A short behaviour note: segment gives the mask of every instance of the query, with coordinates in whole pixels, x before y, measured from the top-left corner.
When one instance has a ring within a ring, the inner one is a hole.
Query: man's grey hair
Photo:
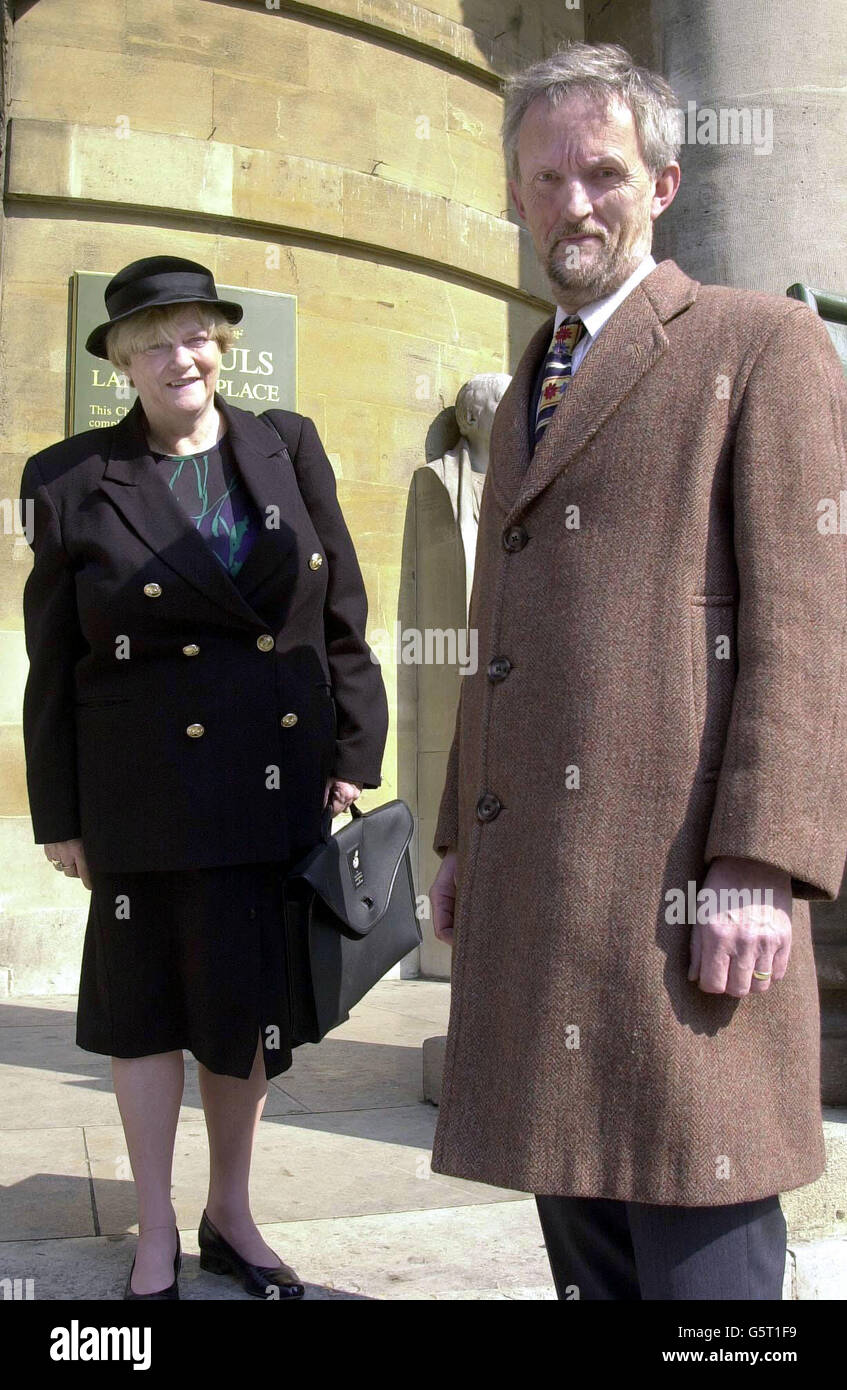
[[[519,128],[529,106],[537,97],[545,96],[552,107],[556,106],[567,96],[577,90],[605,102],[616,97],[631,109],[644,163],[654,178],[671,162],[678,159],[681,143],[679,103],[673,90],[663,77],[635,63],[630,54],[620,45],[573,42],[556,51],[552,56],[506,78],[503,87],[505,102],[502,130],[503,145],[509,178],[519,182],[518,141]]]

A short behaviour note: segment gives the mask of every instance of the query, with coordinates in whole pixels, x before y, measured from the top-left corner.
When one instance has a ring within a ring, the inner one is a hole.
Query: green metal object
[[[847,994],[843,964],[847,945],[847,870],[846,866],[838,899],[832,902],[817,900],[810,903],[812,934],[819,989],[821,1025],[821,1098],[824,1105],[842,1106],[847,1104],[847,1033],[844,1028]],[[847,296],[818,290],[796,282],[786,291],[787,295],[805,303],[823,319],[847,376]]]
[[[807,285],[795,283],[786,290],[787,296],[804,302],[823,319],[841,361],[845,374],[847,374],[847,296],[833,292],[814,289]]]

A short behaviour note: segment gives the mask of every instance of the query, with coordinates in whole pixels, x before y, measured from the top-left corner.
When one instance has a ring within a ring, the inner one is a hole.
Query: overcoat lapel
[[[494,490],[507,513],[506,524],[511,524],[602,428],[639,381],[658,362],[669,346],[662,324],[694,302],[699,285],[670,260],[665,260],[640,282],[615,311],[584,358],[555,411],[534,454],[530,460],[529,404],[537,371],[549,347],[555,319],[553,315],[535,332],[501,401],[496,414],[489,469]]]
[[[279,466],[287,451],[273,429],[249,413],[233,409],[216,393],[214,402],[226,419],[238,467],[264,523],[269,506],[278,510],[279,525],[263,526],[235,581],[228,574],[173,495],[163,473],[151,455],[145,436],[141,404],[138,400],[116,430],[100,486],[140,538],[186,581],[233,614],[254,626],[258,615],[246,599],[279,566],[282,555],[295,544],[296,537],[283,518],[292,511],[285,496],[284,473]]]

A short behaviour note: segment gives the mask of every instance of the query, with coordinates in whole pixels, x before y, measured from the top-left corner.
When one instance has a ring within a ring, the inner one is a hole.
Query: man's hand
[[[752,860],[735,858],[713,860],[700,891],[710,889],[716,895],[713,903],[709,900],[698,901],[698,916],[705,916],[708,902],[709,921],[695,924],[691,933],[691,958],[688,979],[697,982],[703,992],[724,993],[737,997],[767,991],[772,981],[782,980],[786,972],[791,947],[791,882],[789,874],[773,866]],[[754,971],[766,978],[754,978]]]
[[[432,907],[434,932],[438,939],[453,947],[454,930],[453,925],[456,890],[455,868],[457,861],[456,851],[448,851],[443,857],[439,871],[429,890],[429,896]]]
[[[57,871],[62,871],[68,877],[78,877],[89,891],[93,888],[81,839],[75,839],[66,842],[46,843],[43,847],[45,855],[54,865]]]

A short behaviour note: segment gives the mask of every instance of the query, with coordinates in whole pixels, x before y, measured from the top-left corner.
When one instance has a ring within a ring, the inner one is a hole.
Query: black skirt
[[[249,1078],[260,1034],[268,1079],[290,1068],[295,1041],[291,1037],[282,906],[282,886],[287,864],[259,863],[190,870],[92,874],[92,891],[82,959],[75,1042],[83,1049],[125,1059],[185,1048],[213,1073]]]

